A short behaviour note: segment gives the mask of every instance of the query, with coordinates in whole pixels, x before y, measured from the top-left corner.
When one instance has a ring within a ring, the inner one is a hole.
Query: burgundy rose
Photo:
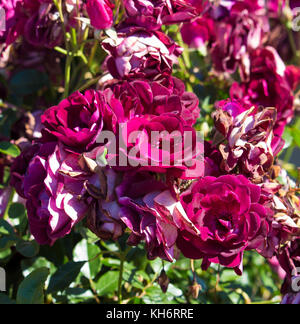
[[[6,20],[1,21],[0,26],[1,24],[0,33],[0,44],[10,45],[16,40],[23,30],[23,17],[20,10],[21,6],[21,0],[0,0],[0,9],[4,10],[5,14],[6,15],[0,18]],[[0,46],[0,53],[2,49]]]
[[[275,107],[277,111],[277,121],[274,127],[274,134],[280,136],[283,134],[285,125],[291,121],[293,116],[293,101],[294,99],[289,79],[285,76],[286,68],[283,62],[280,58],[275,49],[269,47],[261,48],[251,52],[250,59],[250,67],[245,66],[242,75],[243,82],[233,84],[230,91],[232,98],[238,99],[242,99],[248,103],[248,104],[261,105],[265,107]]]
[[[182,117],[188,126],[193,126],[200,116],[199,101],[195,94],[185,91],[184,83],[178,79],[171,77],[170,80],[169,86],[165,86],[162,81],[135,80],[119,82],[110,86],[116,98],[120,100],[124,109],[125,117],[128,119],[145,114],[159,115],[165,113],[173,113]]]
[[[211,53],[214,66],[217,71],[224,72],[234,73],[239,65],[244,61],[248,61],[248,53],[253,50],[261,46],[263,41],[263,37],[268,30],[268,22],[265,18],[265,16],[260,15],[258,11],[254,11],[252,5],[251,6],[246,2],[238,1],[231,7],[229,15],[215,22],[216,34],[216,40],[212,46]]]
[[[33,158],[40,150],[40,145],[38,144],[34,144],[27,147],[23,150],[22,154],[17,157],[11,167],[11,175],[10,184],[15,188],[17,193],[23,198],[25,198],[23,184],[29,163]]]
[[[118,30],[118,35],[115,39],[109,38],[103,41],[103,47],[109,55],[106,63],[109,71],[116,79],[128,79],[145,78],[153,80],[156,77],[164,73],[171,74],[173,65],[177,58],[182,52],[181,48],[163,33],[158,31],[152,32],[140,29],[136,27],[129,27]]]
[[[300,199],[294,194],[289,185],[285,186],[281,185],[278,181],[265,180],[261,186],[262,192],[261,199],[261,203],[272,211],[272,216],[270,219],[271,228],[267,238],[263,245],[258,248],[258,252],[267,258],[271,258],[280,251],[283,246],[299,237],[300,231],[299,217],[300,215]],[[279,176],[283,179],[285,178],[284,173],[282,172],[274,175],[274,178]]]
[[[201,179],[196,182],[185,192],[181,195],[181,202],[187,214],[189,219],[194,225],[194,229],[182,225],[177,242],[178,247],[186,257],[193,259],[203,259],[202,268],[207,269],[211,263],[217,263],[227,267],[233,268],[237,274],[241,275],[243,267],[243,254],[245,250],[252,250],[257,248],[265,239],[268,232],[267,211],[259,202],[260,198],[261,190],[258,186],[254,185],[243,176],[228,175],[217,178],[211,177],[206,177]]]
[[[52,48],[62,43],[63,39],[63,33],[62,24],[59,15],[58,10],[52,0],[3,0],[0,6],[4,8],[6,12],[6,17],[7,21],[6,32],[0,31],[0,40],[8,45],[12,44],[21,35],[32,45],[41,48],[41,47]],[[67,0],[63,2],[63,11],[65,24],[68,28],[73,22],[74,18],[75,6],[72,0]]]
[[[111,130],[115,130],[116,123],[122,113],[122,108],[119,102],[112,96],[106,96],[106,93],[92,90],[88,90],[83,94],[76,92],[63,101],[57,106],[55,106],[47,110],[42,117],[42,122],[46,128],[43,131],[44,137],[44,141],[48,140],[49,135],[56,138],[66,145],[77,151],[86,151],[93,147],[96,142],[98,136],[101,132],[103,128]]]
[[[131,234],[128,240],[128,244],[134,246],[138,245],[141,241],[145,241],[148,258],[152,260],[158,257],[172,262],[177,256],[175,245],[177,234],[177,228],[172,219],[165,218],[162,213],[159,213],[157,207],[160,203],[161,198],[167,188],[165,184],[157,180],[147,172],[134,173],[126,174],[122,183],[117,189],[118,201],[121,208],[120,216],[122,220],[131,231]],[[177,205],[173,197],[169,194],[169,198],[168,202]]]
[[[113,24],[113,10],[114,6],[111,0],[87,0],[86,7],[87,12],[91,20],[91,24],[94,28],[99,29],[105,29],[110,28]]]
[[[44,0],[38,1],[34,0],[28,9],[28,18],[24,28],[24,35],[27,41],[31,44],[37,47],[44,47],[53,48],[58,45],[62,43],[63,39],[63,31],[60,18],[56,7],[52,1]],[[34,9],[34,1],[36,6]]]
[[[300,280],[299,272],[300,262],[300,254],[299,252],[300,240],[296,239],[288,244],[286,247],[280,250],[277,256],[281,267],[283,268],[286,273],[285,280],[280,292],[284,295],[283,297],[282,304],[300,304],[300,298],[298,289]]]
[[[131,167],[137,167],[141,169],[161,173],[165,173],[169,176],[187,178],[189,178],[188,171],[193,170],[199,164],[195,165],[196,160],[203,152],[203,148],[200,142],[197,141],[196,132],[192,127],[186,125],[183,119],[173,114],[169,113],[158,116],[150,115],[145,115],[142,117],[135,117],[124,124],[121,130],[122,146],[120,152],[121,157],[127,161]],[[201,166],[198,172],[200,176],[204,171],[204,167],[200,162]]]
[[[183,1],[173,0],[169,1],[161,0],[124,0],[124,4],[126,11],[127,18],[125,22],[134,24],[145,28],[148,30],[156,30],[160,29],[163,24],[173,24],[177,23],[188,22],[196,16],[197,12],[199,13],[202,8],[200,4],[202,2],[201,0],[197,1],[198,8],[196,8],[196,1]]]
[[[199,49],[201,53],[206,54],[206,46],[215,39],[215,25],[214,21],[210,18],[206,17],[201,17],[189,23],[182,25],[181,32],[183,40],[189,47]]]
[[[265,4],[263,0],[226,0],[224,1],[215,2],[217,3],[210,6],[206,6],[207,10],[209,10],[212,17],[217,20],[221,20],[231,15],[231,11],[241,11],[246,10],[251,13],[256,14],[265,14]],[[198,0],[193,0],[196,1]]]
[[[222,162],[223,160],[222,155],[218,149],[210,142],[206,141],[204,141],[204,168],[205,176],[212,176],[216,177],[220,176],[224,174],[223,170],[221,168]]]
[[[97,159],[99,148],[95,148],[93,151],[83,154],[80,164],[85,169],[89,170],[94,176],[88,179],[85,184],[85,187],[89,195],[94,198],[91,204],[89,213],[87,219],[87,227],[100,238],[106,240],[110,239],[115,240],[121,237],[124,233],[125,226],[120,217],[120,208],[117,202],[117,197],[115,191],[117,186],[121,183],[123,176],[121,172],[118,173],[108,166],[104,167],[98,166]]]
[[[256,182],[260,182],[263,176],[269,171],[273,164],[274,158],[281,149],[284,144],[275,142],[276,146],[272,145],[274,137],[273,132],[273,127],[276,120],[276,112],[275,108],[267,108],[260,111],[255,107],[249,109],[245,109],[245,103],[236,101],[223,101],[218,104],[216,112],[213,113],[216,128],[219,134],[216,139],[220,143],[219,149],[223,157],[223,161],[220,168],[227,172],[231,172],[238,168],[239,172],[251,178]]]
[[[56,240],[70,233],[72,227],[84,217],[89,208],[90,198],[85,197],[84,183],[91,175],[82,170],[79,164],[79,155],[65,151],[62,146],[57,146],[56,143],[48,143],[35,147],[36,152],[33,156],[28,165],[26,172],[21,168],[23,167],[19,162],[20,170],[20,174],[19,179],[22,181],[17,189],[27,201],[26,205],[28,213],[28,219],[31,233],[40,244],[48,244],[52,245]],[[14,169],[14,178],[18,171],[17,164]]]
[[[289,293],[285,295],[284,294],[281,304],[286,305],[300,305],[300,293]],[[300,277],[299,276],[294,278],[295,281],[298,282],[300,281]]]

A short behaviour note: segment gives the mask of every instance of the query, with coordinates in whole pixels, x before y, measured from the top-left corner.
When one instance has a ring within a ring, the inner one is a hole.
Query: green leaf
[[[3,219],[0,219],[0,234],[6,234],[15,235],[14,229],[13,228],[8,222]]]
[[[24,256],[28,258],[31,258],[35,256],[39,253],[39,245],[34,241],[29,242],[27,241],[20,240],[17,244],[16,247],[17,251]]]
[[[0,239],[0,251],[3,251],[9,248],[15,244],[16,243],[16,239],[14,237],[10,236],[5,236],[1,238]]]
[[[97,293],[101,296],[108,295],[106,294],[114,293],[118,288],[119,272],[115,271],[110,271],[106,273],[105,273],[96,284],[95,286],[96,286]]]
[[[286,128],[282,137],[284,139],[285,143],[284,149],[285,149],[291,146],[293,142],[293,136],[292,132],[290,128]]]
[[[50,247],[51,246],[46,245],[40,246],[40,251],[39,256],[44,257],[49,261],[54,264],[57,268],[63,264],[64,262],[65,255],[64,248],[62,241],[63,240],[57,240],[54,244],[54,245]]]
[[[81,261],[92,260],[81,269],[81,271],[86,278],[88,278],[93,279],[99,272],[101,268],[100,254],[101,250],[100,249],[97,245],[93,244],[89,244],[87,240],[85,239],[84,239],[78,243],[74,249],[73,254],[73,260],[76,261]]]
[[[9,248],[18,242],[18,238],[15,234],[14,230],[10,224],[4,220],[2,219],[0,219],[0,251],[4,251],[4,250]]]
[[[45,268],[41,268],[34,271],[27,277],[23,280],[19,287],[17,294],[17,304],[44,304],[44,286],[48,276],[49,276],[49,269]]]
[[[25,215],[26,217],[26,210],[24,205],[20,203],[12,203],[9,208],[8,215],[10,216],[8,217],[14,219],[16,218],[22,219]]]
[[[8,155],[9,155],[15,158],[20,155],[20,151],[18,147],[15,145],[8,142],[0,142],[0,153],[2,153]]]
[[[65,264],[59,268],[51,278],[47,292],[49,294],[64,290],[69,287],[72,282],[75,281],[81,269],[86,262],[73,262],[73,261]]]
[[[93,259],[93,260],[89,262],[89,264],[90,274],[92,279],[98,274],[101,269],[101,262],[100,257],[99,255],[96,259],[95,257],[100,253],[100,248],[96,245],[88,244],[87,242],[88,256],[89,260]]]

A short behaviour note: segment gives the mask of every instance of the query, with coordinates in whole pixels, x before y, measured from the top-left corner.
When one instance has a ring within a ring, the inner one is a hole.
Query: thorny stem
[[[195,262],[192,258],[191,263],[191,268],[193,275],[193,283],[196,283],[197,282],[195,268]]]

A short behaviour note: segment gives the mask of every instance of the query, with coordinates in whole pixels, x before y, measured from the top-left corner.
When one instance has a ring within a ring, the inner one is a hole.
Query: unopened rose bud
[[[199,295],[200,290],[202,289],[201,285],[196,282],[194,282],[192,286],[189,287],[189,294],[195,299],[197,299]]]
[[[162,291],[165,293],[167,292],[170,281],[170,280],[167,275],[165,271],[166,270],[162,270],[160,275],[158,279],[158,282],[160,286]]]

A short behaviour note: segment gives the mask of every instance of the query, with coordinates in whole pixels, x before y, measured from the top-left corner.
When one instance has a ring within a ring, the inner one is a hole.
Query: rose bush
[[[299,92],[300,70],[299,66],[300,40],[295,28],[297,1],[239,0],[222,1],[194,0],[8,0],[0,0],[0,204],[0,277],[4,268],[7,275],[6,292],[0,294],[0,303],[34,304],[95,303],[99,304],[200,303],[269,303],[298,304],[300,300],[294,285],[298,282],[300,224],[299,173]],[[107,310],[99,315],[108,316]]]

